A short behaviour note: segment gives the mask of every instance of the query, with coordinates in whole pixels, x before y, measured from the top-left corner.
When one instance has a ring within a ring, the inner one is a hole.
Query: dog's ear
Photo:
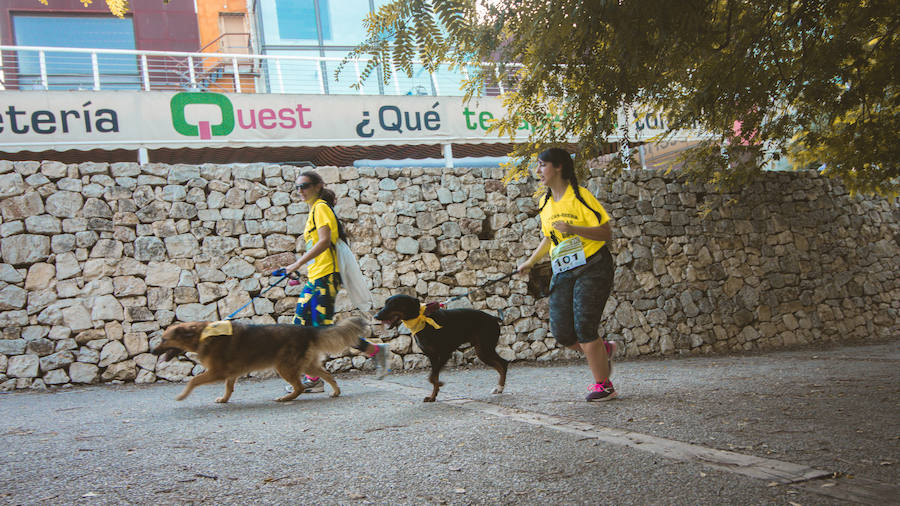
[[[409,319],[417,317],[419,315],[420,307],[420,302],[417,298],[410,296],[405,296],[401,302],[400,309],[403,314],[403,319]]]
[[[208,322],[187,322],[177,329],[177,333],[178,339],[188,347],[187,351],[195,351],[199,343],[201,334],[208,324]]]
[[[187,322],[182,324],[181,324],[176,329],[177,335],[181,338],[185,338],[198,337],[207,326],[209,322]]]

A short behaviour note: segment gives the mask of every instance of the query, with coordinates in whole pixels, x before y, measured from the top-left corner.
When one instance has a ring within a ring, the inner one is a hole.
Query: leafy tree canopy
[[[788,156],[797,168],[825,166],[825,173],[841,179],[852,191],[896,195],[900,186],[900,90],[898,84],[900,10],[894,0],[592,0],[394,0],[366,18],[367,40],[347,57],[367,57],[366,77],[380,67],[386,81],[391,77],[391,64],[410,75],[417,59],[433,70],[440,62],[471,66],[465,86],[469,98],[496,81],[498,67],[480,62],[515,64],[499,68],[500,74],[514,72],[514,87],[505,96],[508,116],[495,123],[497,133],[508,135],[524,120],[536,127],[527,144],[520,145],[512,155],[529,157],[546,146],[578,139],[576,152],[579,163],[595,158],[609,137],[618,132],[617,116],[622,107],[643,104],[664,112],[669,132],[698,126],[711,137],[686,154],[683,169],[699,179],[734,188],[758,175],[766,158]]]

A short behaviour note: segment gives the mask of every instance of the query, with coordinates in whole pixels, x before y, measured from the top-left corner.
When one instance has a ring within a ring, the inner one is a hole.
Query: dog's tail
[[[316,337],[316,343],[318,348],[325,353],[339,353],[344,351],[349,347],[358,343],[360,338],[369,334],[369,326],[365,319],[361,317],[352,317],[343,320],[332,326],[324,327],[320,327]]]

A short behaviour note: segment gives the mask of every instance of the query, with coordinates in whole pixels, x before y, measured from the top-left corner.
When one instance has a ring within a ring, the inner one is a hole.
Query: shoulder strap
[[[602,222],[602,216],[600,212],[594,209],[588,205],[581,195],[580,190],[580,186],[574,188],[576,198],[586,207],[594,213],[598,220],[598,223]]]
[[[342,224],[336,213],[332,207],[326,202],[322,201],[332,212],[335,218],[337,224],[338,234],[339,239],[348,242],[348,239]],[[317,228],[315,222],[315,218],[314,207],[318,204],[318,200],[310,209],[310,213],[312,217],[314,228]]]
[[[335,217],[335,221],[337,222],[339,239],[337,240],[342,240],[346,241],[345,234],[342,225],[335,212],[327,202],[323,201],[321,202],[326,205],[331,210]],[[332,258],[333,262],[337,267],[337,252],[336,245],[337,244],[333,243],[329,246],[332,251]],[[314,210],[319,201],[317,201],[310,209],[310,215],[313,222],[314,229],[318,229],[315,222],[315,214]]]

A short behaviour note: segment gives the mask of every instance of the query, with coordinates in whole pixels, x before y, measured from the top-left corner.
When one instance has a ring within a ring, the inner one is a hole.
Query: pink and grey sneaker
[[[614,389],[612,384],[608,378],[605,382],[592,384],[589,388],[589,392],[586,397],[586,401],[590,402],[593,401],[606,401],[611,400],[617,397],[617,394]]]

